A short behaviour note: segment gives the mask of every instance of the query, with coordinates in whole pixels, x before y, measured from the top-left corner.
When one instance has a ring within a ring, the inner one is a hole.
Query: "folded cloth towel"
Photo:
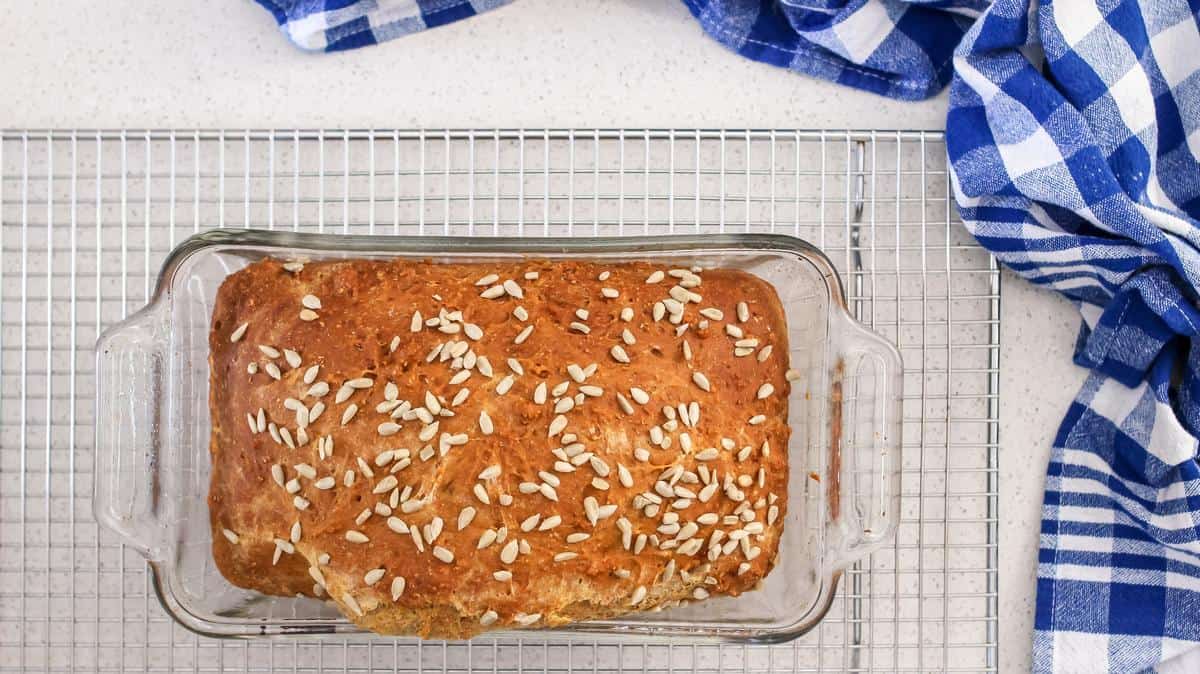
[[[1034,668],[1039,671],[1134,671],[1166,661],[1196,663],[1200,642],[1200,470],[1196,462],[1200,424],[1200,69],[1200,0],[1001,0],[990,6],[983,0],[682,0],[710,36],[747,57],[895,98],[914,99],[933,95],[953,76],[946,135],[956,201],[967,228],[1009,268],[1076,301],[1084,319],[1075,360],[1092,371],[1056,436],[1047,480],[1039,560]],[[272,10],[289,38],[304,48],[331,50],[369,44],[451,21],[503,4],[506,0],[257,0]]]
[[[894,0],[682,0],[708,34],[722,44],[746,57],[893,98],[911,100],[928,98],[942,89],[950,80],[953,49],[971,24],[971,18],[986,6],[988,0],[929,1],[905,2]]]
[[[508,3],[511,0],[255,0],[272,14],[289,40],[302,49],[331,52],[371,45],[459,20]]]
[[[922,99],[938,93],[950,80],[952,50],[987,0],[806,0],[682,0],[706,32],[722,44],[747,57],[828,80],[899,99]],[[505,4],[511,0],[255,0],[271,12],[288,39],[303,50],[336,51],[370,45],[462,19]]]
[[[1200,639],[1200,472],[1196,460],[1200,412],[1200,312],[1196,307],[1200,278],[1200,42],[1196,0],[1052,0],[998,0],[970,30],[957,50],[946,140],[960,214],[977,239],[1011,269],[1076,301],[1084,318],[1075,361],[1092,370],[1055,437],[1043,506],[1035,625],[1034,668],[1039,671],[1142,671],[1195,646]]]

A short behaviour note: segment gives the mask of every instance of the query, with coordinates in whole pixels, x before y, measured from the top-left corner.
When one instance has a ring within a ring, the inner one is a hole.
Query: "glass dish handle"
[[[887,544],[895,531],[900,516],[901,431],[903,368],[900,354],[892,344],[847,316],[840,320],[837,356],[831,376],[831,453],[827,472],[831,483],[827,491],[836,564],[843,566]]]
[[[106,330],[96,344],[97,389],[96,416],[96,462],[93,509],[97,520],[118,534],[124,541],[152,560],[159,558],[165,530],[158,510],[157,469],[164,412],[160,406],[165,399],[166,325],[153,304]]]

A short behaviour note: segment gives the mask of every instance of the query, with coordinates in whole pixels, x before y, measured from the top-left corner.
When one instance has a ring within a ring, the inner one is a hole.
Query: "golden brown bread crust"
[[[329,595],[353,622],[380,633],[464,639],[486,629],[563,624],[753,588],[774,566],[787,502],[787,327],[780,303],[769,283],[735,270],[680,271],[648,284],[668,269],[646,263],[608,264],[544,260],[473,264],[354,260],[311,263],[289,272],[282,261],[267,258],[228,277],[217,293],[211,335],[212,478],[209,499],[215,564],[234,585],[274,595]],[[465,342],[460,358],[426,359],[437,344]],[[697,292],[702,301],[662,304],[665,315],[655,320],[656,302]],[[452,409],[435,430],[413,415],[436,412]],[[679,405],[700,410],[698,423],[683,424]],[[450,384],[464,361],[475,366],[464,382]],[[506,539],[478,548],[481,539],[505,528]],[[459,517],[468,506],[476,512],[460,531]],[[299,432],[320,401],[325,410]],[[304,313],[306,294],[321,306]],[[320,366],[309,385],[303,379],[313,365]],[[392,591],[401,576],[404,586],[397,600]],[[341,424],[351,403],[358,412]],[[487,436],[483,410],[495,429]],[[739,321],[739,301],[750,311]],[[479,475],[497,465],[499,476]],[[535,402],[543,383],[546,401]]]

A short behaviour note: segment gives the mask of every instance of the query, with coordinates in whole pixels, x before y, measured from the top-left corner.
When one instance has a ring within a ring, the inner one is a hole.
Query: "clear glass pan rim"
[[[169,301],[174,275],[191,256],[210,248],[277,249],[281,255],[302,255],[306,251],[355,255],[403,254],[411,257],[427,254],[432,258],[491,254],[559,257],[582,254],[640,255],[773,252],[795,254],[812,264],[824,279],[829,299],[829,317],[854,320],[848,309],[841,278],[823,250],[799,237],[772,233],[725,233],[709,235],[680,234],[595,237],[522,237],[411,235],[355,235],[335,233],[306,233],[283,230],[241,229],[214,229],[195,234],[177,245],[164,261],[147,308],[151,309]],[[785,629],[739,630],[697,624],[694,632],[655,636],[652,629],[624,628],[607,623],[584,623],[533,632],[494,632],[482,638],[497,640],[534,637],[554,642],[575,639],[588,634],[643,641],[685,638],[689,640],[757,644],[788,642],[815,628],[832,606],[843,572],[837,568],[821,576],[817,602],[793,625]],[[300,636],[313,637],[370,634],[348,623],[313,623],[292,627],[265,620],[258,630],[220,631],[205,618],[191,614],[187,607],[172,599],[162,561],[149,561],[155,593],[162,606],[187,630],[207,637],[235,639]]]

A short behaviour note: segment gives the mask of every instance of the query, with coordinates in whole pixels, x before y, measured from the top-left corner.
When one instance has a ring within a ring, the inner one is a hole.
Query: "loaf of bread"
[[[306,262],[263,259],[227,277],[218,291],[211,328],[211,484],[209,498],[214,560],[229,583],[268,594],[327,597],[355,624],[379,633],[462,639],[490,629],[552,626],[745,592],[756,587],[775,565],[787,503],[789,379],[786,319],[773,286],[752,274],[730,269],[674,269],[655,264],[541,260],[454,264],[397,259]]]

